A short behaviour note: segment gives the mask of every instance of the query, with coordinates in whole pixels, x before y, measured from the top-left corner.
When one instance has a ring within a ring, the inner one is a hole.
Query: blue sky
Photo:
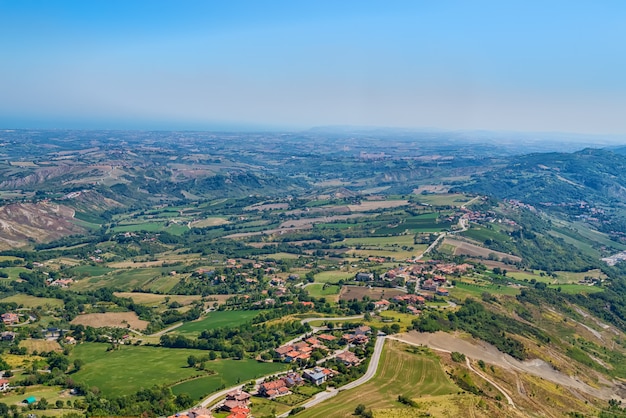
[[[626,1],[392,1],[207,1],[125,1],[0,0],[0,127],[200,129],[260,127],[294,129],[325,125],[348,125],[528,131],[557,131],[605,134],[626,134]]]

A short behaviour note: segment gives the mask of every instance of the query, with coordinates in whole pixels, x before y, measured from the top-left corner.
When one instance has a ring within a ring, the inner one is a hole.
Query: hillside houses
[[[370,341],[368,336],[371,332],[371,328],[368,326],[361,326],[354,329],[352,333],[345,334],[341,337],[343,342],[348,344],[365,345]]]
[[[329,349],[326,345],[338,339],[334,336],[329,334],[321,334],[317,336],[312,336],[302,341],[278,347],[279,348],[274,349],[275,356],[286,362],[303,361],[308,361],[311,357],[311,353],[315,350],[321,350],[325,351]]]
[[[304,381],[301,375],[295,372],[293,373],[289,373],[276,380],[262,383],[259,387],[258,391],[259,395],[272,399],[276,397],[286,395],[291,393],[290,388],[301,385]]]
[[[243,413],[243,409],[247,409],[249,414],[249,407],[251,395],[248,393],[240,389],[237,389],[227,393],[226,398],[221,407],[224,410],[228,412],[233,412],[236,410]]]
[[[298,360],[302,360],[306,361],[310,358],[310,354],[314,348],[309,345],[306,341],[302,341],[297,343],[289,345],[282,346],[275,349],[275,353],[283,360],[287,362],[292,362]]]
[[[428,279],[424,281],[420,284],[421,289],[429,291],[436,291],[437,287],[438,287],[437,283],[433,280],[432,279]]]
[[[334,377],[334,372],[326,368],[316,367],[307,371],[306,369],[302,376],[313,384],[320,385],[326,382],[330,378]]]
[[[328,334],[321,334],[316,338],[322,342],[326,343],[331,342],[336,340],[336,337],[332,335]]]
[[[167,418],[213,418],[213,416],[210,410],[205,408],[194,408],[185,413],[183,413],[170,416]]]
[[[348,367],[355,366],[361,363],[361,359],[360,359],[353,353],[349,351],[345,351],[339,354],[335,357],[339,360],[345,365]]]

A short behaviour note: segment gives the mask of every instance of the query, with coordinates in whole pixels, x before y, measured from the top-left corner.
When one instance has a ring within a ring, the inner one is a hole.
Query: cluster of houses
[[[280,357],[280,359],[286,362],[293,362],[298,360],[307,361],[311,358],[311,352],[315,349],[327,350],[328,349],[325,344],[336,339],[337,338],[329,334],[323,334],[316,337],[311,337],[299,342],[282,346],[275,349],[275,353]]]
[[[301,375],[293,371],[274,380],[265,382],[258,386],[258,395],[272,399],[292,393],[291,388],[303,385],[307,381],[316,385],[320,385],[324,383],[329,379],[335,376],[336,372],[330,369],[321,367],[315,367],[312,369],[305,370]]]
[[[70,278],[66,278],[68,279],[62,279],[52,280],[48,283],[50,286],[54,286],[64,288],[68,288],[70,284],[71,284],[75,281],[74,280]]]
[[[173,415],[167,418],[213,418],[213,416],[210,410],[205,408],[195,408],[190,410],[186,413],[184,413]]]
[[[355,366],[361,363],[362,360],[358,358],[355,354],[347,350],[337,354],[336,358],[341,361],[344,365],[348,367]]]
[[[228,412],[227,418],[246,418],[250,417],[250,394],[240,389],[237,389],[227,393],[225,400],[219,405],[219,409]],[[167,418],[215,418],[211,410],[206,408],[193,408],[186,412],[173,415]]]
[[[351,333],[344,334],[342,337],[342,341],[348,344],[359,345],[365,345],[370,341],[368,336],[371,332],[371,328],[368,326],[361,326],[353,329]]]
[[[278,379],[262,383],[259,387],[258,392],[260,396],[266,397],[271,399],[291,393],[291,387],[302,385],[305,382],[300,374],[293,372],[283,376]]]
[[[240,389],[236,389],[228,393],[227,393],[225,401],[222,404],[220,408],[230,414],[226,418],[245,418],[249,416],[250,412],[250,401],[251,395],[248,393]]]

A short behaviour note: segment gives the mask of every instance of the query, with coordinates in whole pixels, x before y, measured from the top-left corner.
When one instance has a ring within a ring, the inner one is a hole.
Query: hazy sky
[[[62,1],[0,0],[0,128],[25,127],[207,129],[237,125],[300,128],[322,125],[353,125],[605,133],[626,133],[626,1],[591,0],[403,1],[294,0],[286,1],[98,0]]]

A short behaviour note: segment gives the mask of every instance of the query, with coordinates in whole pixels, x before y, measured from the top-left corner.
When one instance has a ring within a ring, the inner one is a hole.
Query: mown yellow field
[[[63,350],[57,341],[51,341],[39,339],[27,339],[20,342],[19,345],[21,347],[25,347],[28,353],[32,353],[36,351],[38,353],[54,351],[59,352]]]
[[[98,327],[114,327],[127,328],[127,325],[136,330],[144,330],[150,322],[139,319],[135,312],[108,312],[106,313],[95,313],[80,315],[75,318],[70,322],[73,324],[80,324],[85,326]]]
[[[392,408],[397,409],[399,416],[410,416],[401,413],[412,413],[413,409],[402,405],[397,400],[398,395],[403,395],[418,400],[425,397],[456,394],[460,390],[446,375],[437,356],[426,349],[418,354],[406,351],[409,346],[396,342],[387,340],[376,375],[372,380],[354,389],[342,392],[330,400],[304,411],[298,415],[306,418],[353,417],[354,411],[357,405],[362,404],[375,412],[382,409],[386,410]]]
[[[190,304],[202,298],[200,295],[168,295],[134,292],[115,292],[114,295],[119,297],[132,299],[135,303],[142,304],[156,304],[163,303],[167,297],[170,303],[175,301],[183,305]],[[220,297],[225,295],[216,295]]]

